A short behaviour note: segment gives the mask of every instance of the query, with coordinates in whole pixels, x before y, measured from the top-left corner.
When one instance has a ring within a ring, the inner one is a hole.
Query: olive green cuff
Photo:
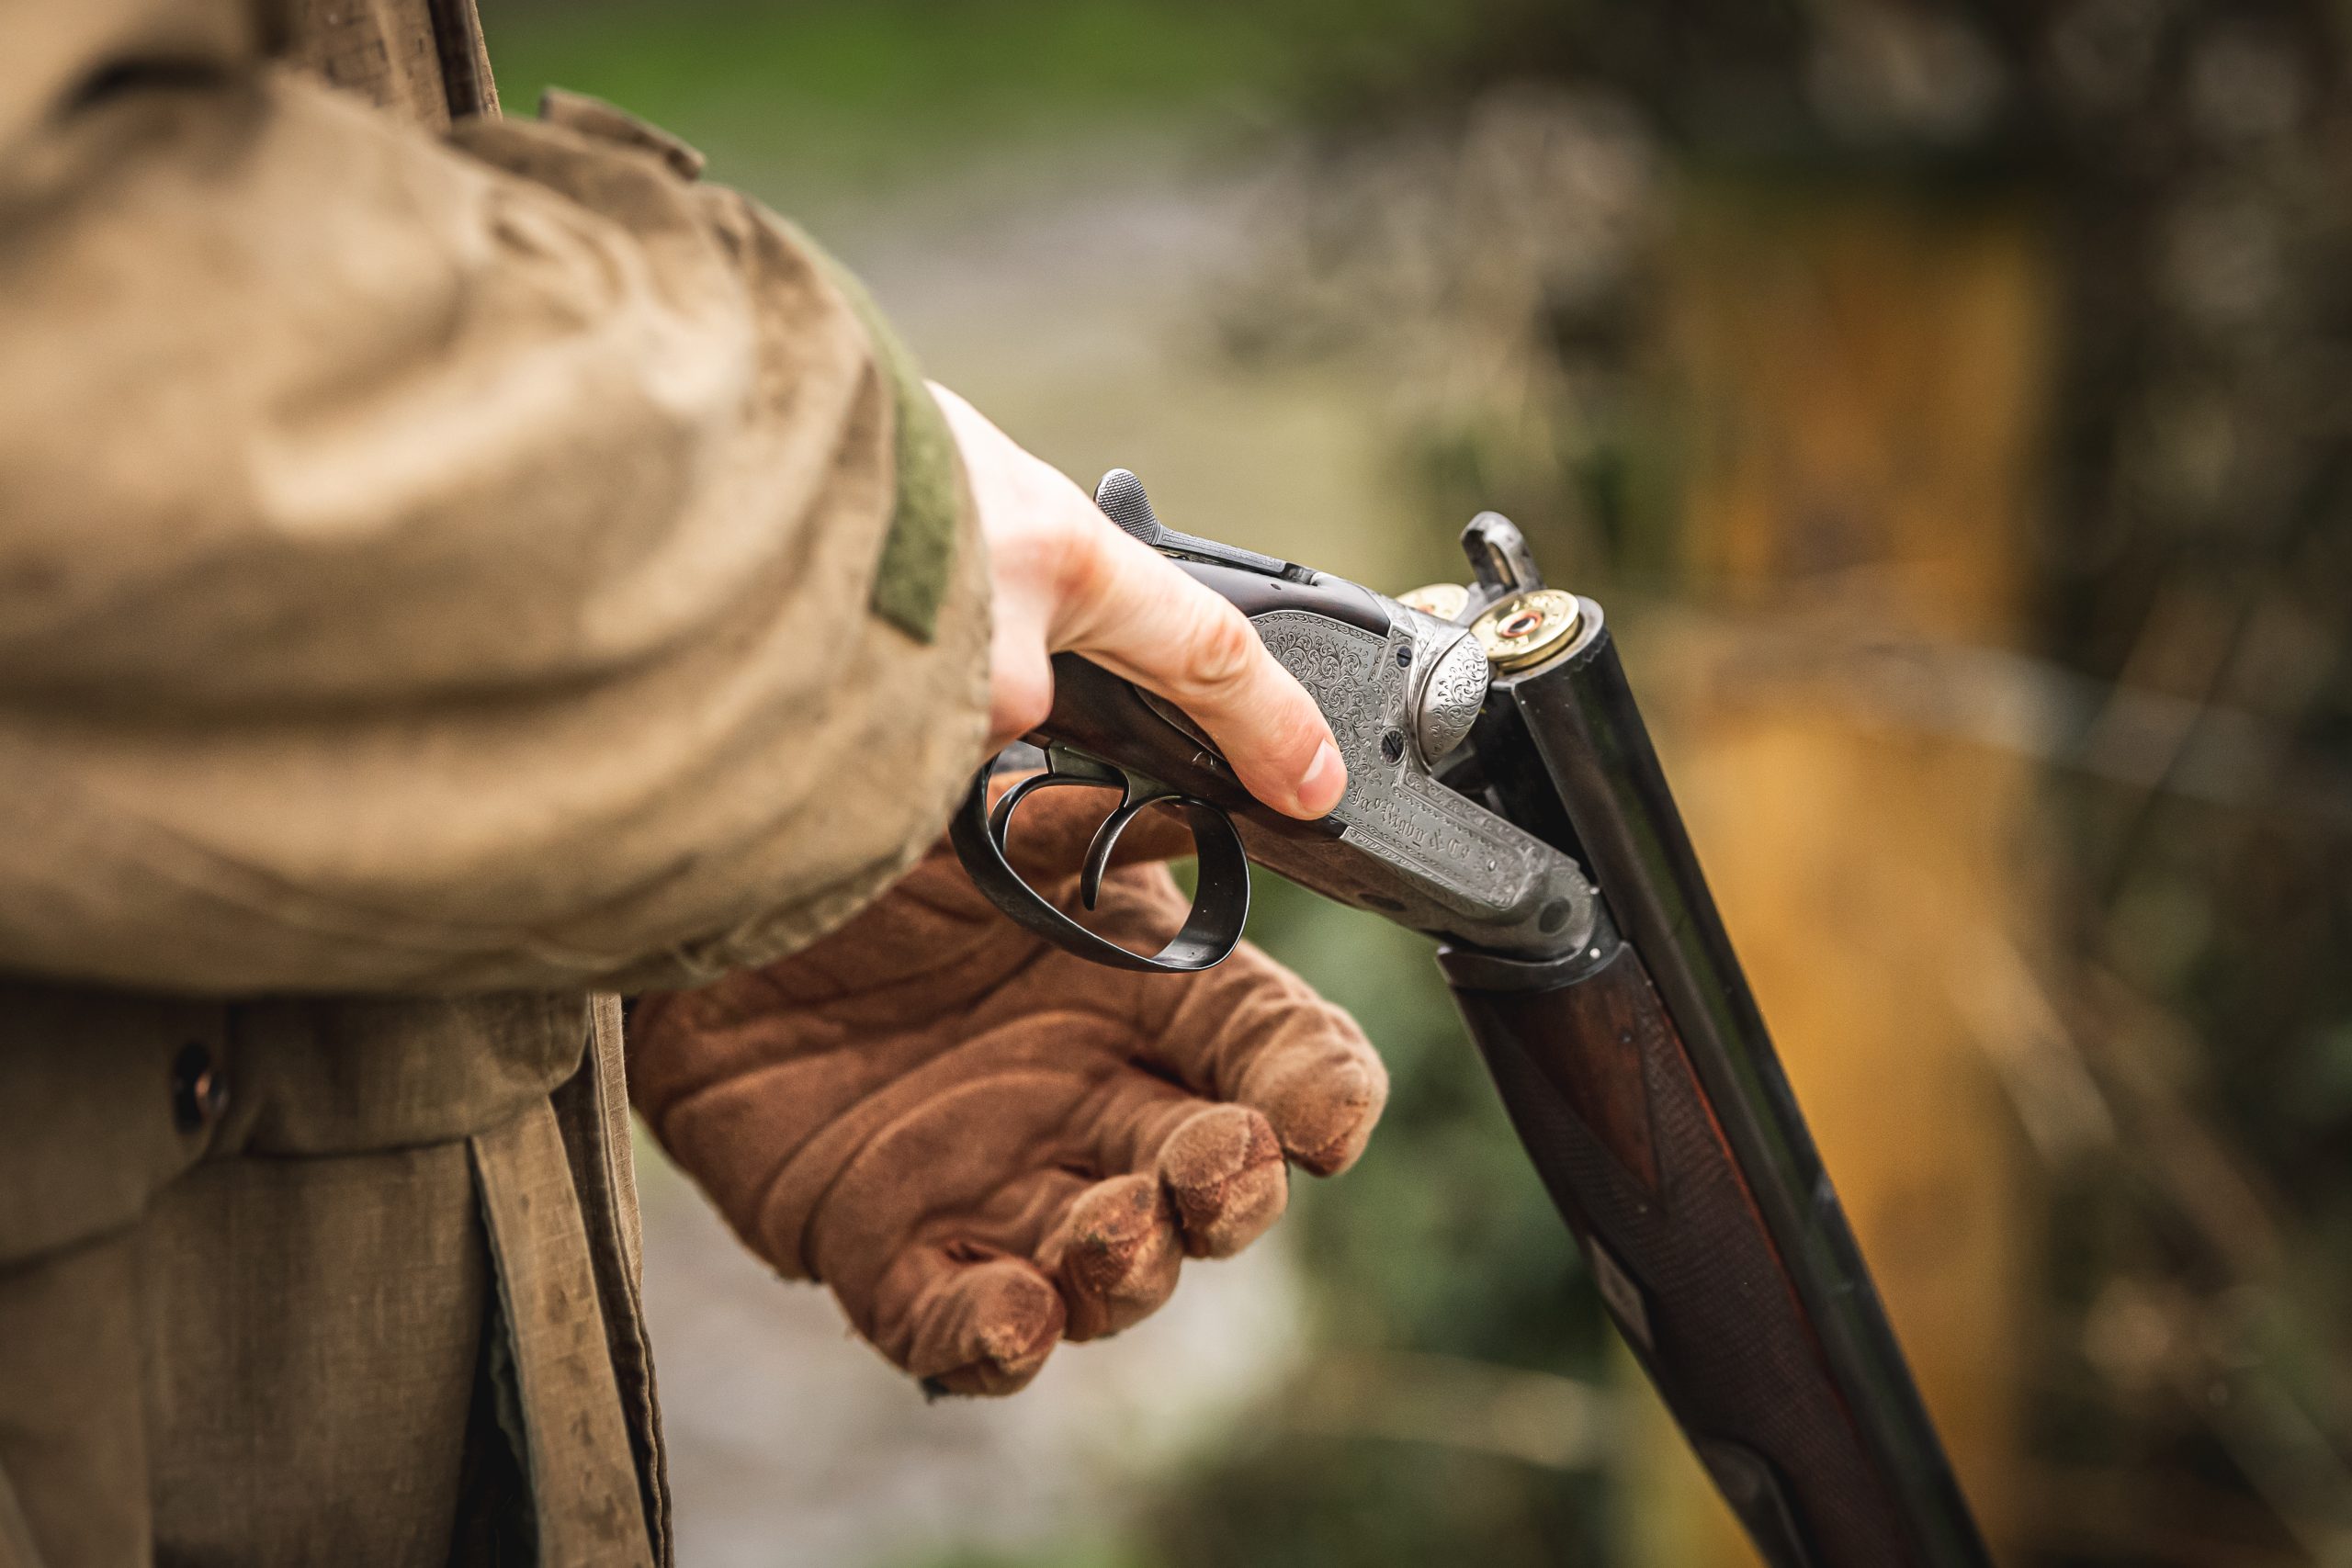
[[[922,642],[932,642],[952,575],[961,499],[956,451],[951,432],[915,360],[859,280],[827,252],[798,235],[857,315],[873,344],[876,363],[891,383],[895,405],[895,499],[869,604],[874,614]]]

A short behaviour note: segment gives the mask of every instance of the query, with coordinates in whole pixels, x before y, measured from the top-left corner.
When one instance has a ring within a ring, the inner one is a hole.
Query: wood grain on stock
[[[1579,1240],[1607,1253],[1594,1267],[1613,1314],[1695,1445],[1733,1444],[1770,1464],[1822,1568],[1897,1568],[1912,1560],[1894,1504],[1861,1445],[1787,1272],[1668,1016],[1637,953],[1625,945],[1587,978],[1557,990],[1456,994],[1530,1156]],[[1613,1270],[1634,1285],[1633,1298],[1609,1277]]]

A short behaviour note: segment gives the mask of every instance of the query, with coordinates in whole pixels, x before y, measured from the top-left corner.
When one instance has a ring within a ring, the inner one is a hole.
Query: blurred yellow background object
[[[1998,1066],[2019,1021],[1988,1013],[1987,990],[2047,946],[2043,890],[2028,872],[2034,830],[2033,771],[2017,755],[1947,736],[1891,728],[1825,692],[1855,646],[2012,645],[2021,637],[2048,309],[2039,231],[2007,205],[1955,214],[1900,201],[1800,196],[1771,201],[1712,190],[1698,197],[1668,268],[1672,358],[1690,442],[1679,547],[1713,615],[1671,617],[1631,654],[1653,682],[1667,763],[1767,1020],[1963,1483],[1996,1548],[2016,1539],[2025,1371],[2016,1348],[2030,1334],[2042,1185],[2019,1153]],[[1661,1410],[1651,1406],[1634,1469],[1632,1560],[1662,1567],[1757,1561]]]

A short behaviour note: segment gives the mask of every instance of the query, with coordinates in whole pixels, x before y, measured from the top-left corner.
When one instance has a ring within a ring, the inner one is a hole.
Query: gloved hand
[[[786,1276],[828,1283],[861,1335],[937,1392],[1005,1394],[1034,1378],[1058,1338],[1083,1340],[1124,1329],[1158,1308],[1173,1290],[1183,1257],[1227,1257],[1263,1233],[1286,1205],[1287,1159],[1318,1175],[1341,1171],[1358,1156],[1386,1099],[1385,1071],[1352,1020],[1248,943],[1218,968],[1183,976],[1113,971],[1062,953],[997,913],[942,843],[883,898],[810,950],[696,991],[649,996],[637,1005],[628,1048],[632,1098],[657,1136],[755,1252]],[[1126,944],[1150,952],[1181,922],[1187,902],[1159,859],[1190,850],[1182,823],[1149,812],[1129,828],[1089,923]],[[1081,850],[1114,799],[1108,792],[1064,786],[1037,793],[1020,811],[1009,846],[1016,868],[1042,893],[1072,908]]]

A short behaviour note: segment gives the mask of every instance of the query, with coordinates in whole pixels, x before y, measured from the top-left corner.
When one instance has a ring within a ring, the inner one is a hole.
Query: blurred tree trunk
[[[1997,1541],[2011,1533],[2022,1470],[2020,1413],[2040,1199],[1986,1047],[2018,1021],[1988,1015],[1983,998],[2033,993],[2021,953],[2043,947],[2041,890],[2018,873],[2032,806],[2033,769],[2023,760],[1940,735],[1871,725],[1825,691],[1860,645],[2016,645],[2024,628],[2034,447],[2046,381],[2043,264],[2034,230],[2009,209],[1931,207],[1890,196],[1702,189],[1679,230],[1664,306],[1668,365],[1691,448],[1676,553],[1708,620],[1634,628],[1628,666],[1652,682],[1669,772],[1790,1074],[1963,1481]],[[1654,1405],[1634,1458],[1627,1561],[1661,1568],[1703,1568],[1754,1561],[1661,1410]]]

